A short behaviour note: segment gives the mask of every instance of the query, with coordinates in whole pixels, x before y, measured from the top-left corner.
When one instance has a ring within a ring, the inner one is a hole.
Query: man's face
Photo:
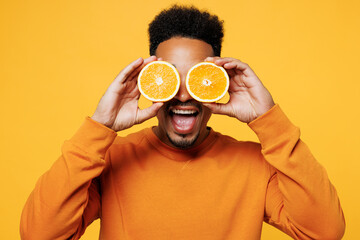
[[[157,57],[174,65],[180,74],[181,82],[179,91],[173,99],[167,102],[162,106],[157,115],[159,125],[154,130],[155,134],[165,143],[171,146],[184,149],[197,145],[203,141],[208,134],[207,123],[211,115],[211,111],[200,103],[192,98],[186,90],[185,81],[187,73],[192,66],[203,61],[206,57],[213,56],[213,50],[210,44],[200,40],[178,37],[180,38],[172,38],[159,44],[156,53]]]

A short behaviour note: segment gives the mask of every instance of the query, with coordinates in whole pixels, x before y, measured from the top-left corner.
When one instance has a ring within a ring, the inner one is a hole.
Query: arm
[[[345,223],[344,218],[338,197],[335,189],[329,180],[325,169],[317,162],[304,142],[300,138],[300,130],[292,124],[281,110],[277,104],[264,115],[253,121],[249,125],[258,136],[262,147],[262,152],[265,159],[271,166],[271,178],[269,182],[266,197],[265,216],[264,220],[270,224],[280,229],[295,239],[340,239],[344,233]]]
[[[105,155],[106,151],[116,137],[116,133],[95,122],[90,119],[87,119],[78,131],[70,140],[65,142],[62,147],[62,155],[53,165],[38,181],[35,188],[28,199],[22,213],[20,230],[22,239],[68,239],[76,233],[83,233],[88,224],[89,224],[98,217],[100,208],[100,197],[98,191],[98,185],[93,179],[100,175],[105,166]]]
[[[316,161],[305,144],[300,139],[300,130],[292,125],[277,105],[275,105],[270,94],[253,71],[247,64],[232,58],[209,57],[205,61],[211,61],[225,68],[230,76],[229,101],[225,104],[216,103],[206,104],[214,113],[227,115],[236,118],[240,121],[248,124],[256,133],[260,141],[264,158],[270,164],[272,176],[269,182],[266,198],[265,215],[265,220],[296,239],[340,239],[344,232],[345,222],[336,192],[328,179],[325,169]]]
[[[123,69],[109,87],[100,101],[94,114],[91,118],[87,118],[82,126],[72,138],[64,143],[61,156],[54,164],[38,181],[35,188],[28,198],[22,213],[20,231],[22,239],[79,239],[88,225],[100,215],[100,203],[99,184],[97,178],[102,172],[106,165],[105,154],[113,142],[116,136],[116,131],[120,131],[155,116],[162,103],[156,103],[148,108],[140,110],[138,106],[139,93],[136,80],[139,72],[147,63],[156,60],[155,56],[144,60],[140,58]]]

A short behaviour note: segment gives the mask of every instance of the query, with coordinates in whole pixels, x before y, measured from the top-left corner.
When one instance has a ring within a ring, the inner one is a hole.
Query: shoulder
[[[125,136],[117,136],[112,145],[109,149],[110,154],[116,152],[120,152],[124,153],[129,152],[135,152],[148,145],[148,142],[146,136],[146,132],[150,129],[146,128],[136,132],[135,132]]]
[[[132,133],[126,136],[117,136],[110,148],[108,149],[106,157],[107,167],[106,169],[112,168],[113,169],[118,169],[125,164],[135,161],[139,160],[139,153],[143,153],[150,150],[150,146],[149,142],[146,137],[146,131],[149,129],[144,129],[137,132]]]
[[[233,161],[240,162],[242,164],[246,163],[251,165],[255,164],[266,165],[261,151],[261,147],[260,143],[255,142],[251,141],[241,141],[234,138],[217,132],[217,140],[214,146],[213,151],[220,157],[229,159],[229,161]]]
[[[223,148],[226,149],[233,149],[240,150],[253,151],[257,152],[261,151],[261,147],[260,143],[251,141],[244,141],[238,140],[230,136],[221,134],[222,133],[216,132],[215,132],[218,144],[219,145]]]
[[[123,136],[117,136],[115,140],[114,141],[113,145],[133,144],[137,145],[138,144],[139,144],[145,139],[146,135],[145,132],[149,129],[143,129],[137,132],[131,133],[129,135]]]
[[[216,142],[212,150],[213,155],[217,158],[221,165],[222,166],[229,166],[235,171],[239,174],[248,174],[248,176],[263,176],[267,179],[269,175],[269,164],[265,160],[262,153],[261,144],[257,142],[249,141],[241,141],[229,136],[216,132],[217,138]]]

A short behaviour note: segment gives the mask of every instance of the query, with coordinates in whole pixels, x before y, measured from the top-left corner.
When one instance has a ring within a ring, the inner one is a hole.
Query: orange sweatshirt
[[[296,239],[340,239],[344,233],[345,223],[341,207],[335,190],[329,181],[325,170],[314,158],[305,144],[299,139],[300,135],[299,129],[292,124],[277,105],[265,114],[249,124],[258,136],[260,143],[242,142],[212,131],[202,144],[190,150],[178,150],[163,144],[149,128],[124,138],[118,136],[115,132],[88,118],[74,136],[63,144],[61,156],[54,164],[39,180],[27,201],[22,214],[20,231],[22,239],[79,239],[89,224],[97,218],[101,218],[100,239],[115,240],[119,239],[130,240],[194,239],[199,240],[241,239],[248,240],[259,240],[263,221],[273,225]]]

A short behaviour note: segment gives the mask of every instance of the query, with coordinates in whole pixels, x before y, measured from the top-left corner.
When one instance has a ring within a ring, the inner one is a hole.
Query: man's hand
[[[274,102],[270,93],[263,85],[251,68],[245,63],[233,58],[207,57],[205,61],[213,62],[219,66],[222,66],[227,72],[230,78],[229,94],[230,98],[226,104],[214,103],[209,103],[203,104],[207,107],[210,108],[213,113],[226,115],[234,117],[243,122],[248,123],[252,121],[266,112],[272,107],[274,106]]]
[[[140,97],[140,93],[137,86],[137,77],[142,68],[149,62],[156,60],[155,55],[144,60],[140,58],[136,60],[123,69],[111,84],[101,99],[94,114],[91,118],[96,121],[116,131],[120,131],[142,122],[155,116],[162,105],[162,103],[155,103],[151,106],[145,109],[139,109],[138,105],[138,101]]]

